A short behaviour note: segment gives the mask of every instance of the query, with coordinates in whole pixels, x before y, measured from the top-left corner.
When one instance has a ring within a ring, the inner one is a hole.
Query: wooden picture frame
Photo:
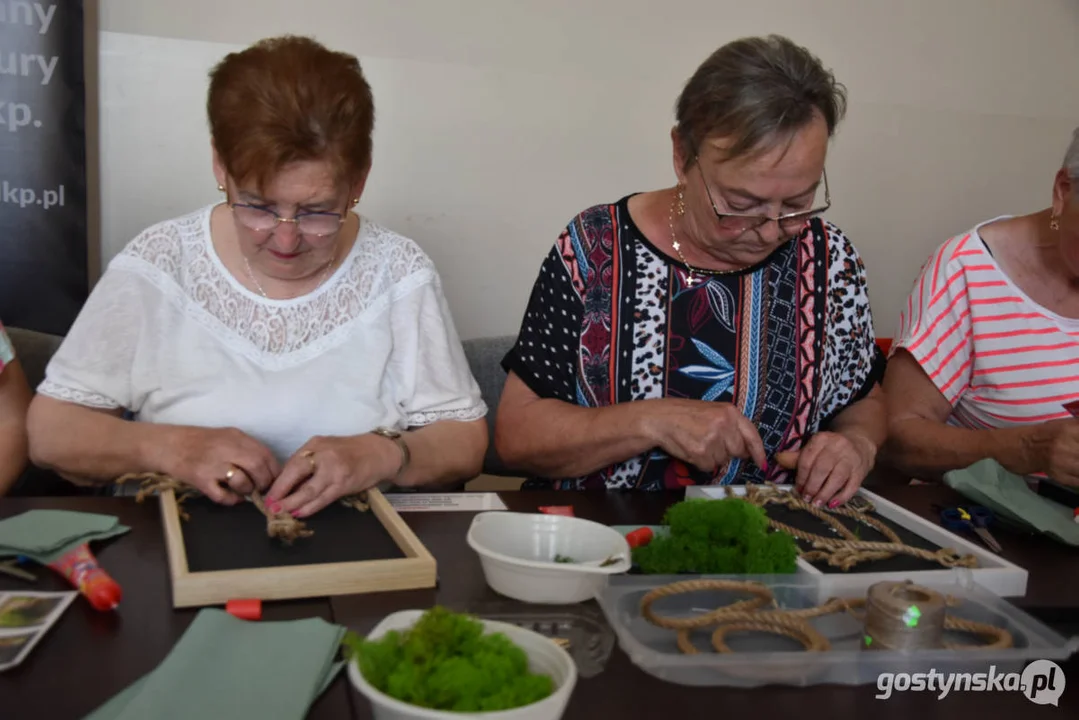
[[[433,588],[437,583],[437,566],[434,558],[385,497],[375,488],[366,491],[370,510],[388,532],[405,557],[359,561],[201,572],[189,571],[178,502],[172,489],[159,493],[174,608],[223,605],[230,599],[256,598],[262,600],[280,600],[413,589]]]

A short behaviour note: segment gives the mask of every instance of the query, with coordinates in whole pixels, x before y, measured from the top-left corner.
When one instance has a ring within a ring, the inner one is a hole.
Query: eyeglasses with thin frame
[[[791,237],[800,233],[811,219],[827,211],[831,205],[826,169],[822,172],[825,191],[824,205],[808,210],[774,216],[757,214],[725,213],[719,211],[713,198],[697,155],[694,160],[700,172],[704,186],[714,213],[721,228],[726,232],[740,235],[751,230],[757,230],[769,222],[776,222],[782,231]]]
[[[228,202],[228,206],[238,221],[250,230],[257,232],[265,232],[273,230],[281,223],[294,223],[301,234],[314,237],[324,237],[337,233],[346,220],[346,216],[340,213],[330,212],[301,212],[290,218],[282,217],[269,208],[243,203],[234,203]]]

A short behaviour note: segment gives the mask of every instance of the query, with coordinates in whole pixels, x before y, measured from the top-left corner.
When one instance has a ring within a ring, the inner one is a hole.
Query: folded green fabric
[[[944,475],[944,482],[968,499],[990,509],[999,516],[1011,520],[1069,545],[1079,545],[1079,525],[1073,521],[1073,509],[1038,494],[1028,485],[1026,479],[1007,470],[994,460],[985,459],[961,470],[952,471]]]
[[[72,549],[84,543],[107,538],[128,532],[130,528],[121,525],[115,516],[62,510],[49,510],[39,509],[29,511],[0,521],[0,557],[23,555],[44,564],[51,563]]]
[[[345,629],[317,618],[279,622],[244,621],[216,608],[204,608],[163,662],[156,668],[90,714],[85,720],[165,720],[227,718],[234,720],[302,720],[345,663],[336,660]]]

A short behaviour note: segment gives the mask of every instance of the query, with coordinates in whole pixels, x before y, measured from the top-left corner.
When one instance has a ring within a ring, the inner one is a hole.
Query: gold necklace
[[[255,285],[261,295],[266,299],[270,299],[253,272],[249,262],[247,256],[241,253],[243,258],[246,270],[248,275]],[[336,258],[336,248],[335,246],[333,255],[327,264],[317,285],[309,292],[314,292],[325,282],[329,275],[329,271],[334,265]]]
[[[689,274],[687,280],[687,285],[692,287],[697,281],[696,270],[688,262],[685,258],[680,248],[680,244],[677,239],[674,223],[673,219],[676,205],[680,203],[681,197],[681,191],[672,200],[669,213],[669,223],[672,246],[685,266],[689,269]],[[684,213],[684,203],[682,206]]]
[[[669,215],[669,224],[672,246],[678,255],[681,261],[688,269],[687,285],[691,287],[701,280],[711,276],[730,275],[740,273],[743,269],[725,270],[704,270],[693,267],[686,259],[681,250],[674,226],[674,217],[676,205],[679,209],[679,215],[684,214],[684,204],[681,189],[672,200]]]

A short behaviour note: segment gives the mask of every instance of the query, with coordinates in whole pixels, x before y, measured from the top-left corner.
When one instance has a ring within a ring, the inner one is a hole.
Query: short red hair
[[[350,184],[359,180],[371,165],[374,112],[372,92],[356,57],[329,49],[309,38],[290,35],[262,40],[243,51],[229,54],[211,71],[207,107],[211,134],[215,148],[229,175],[240,184],[253,181],[261,192],[278,171],[292,162],[314,160],[330,162],[339,182]]]

